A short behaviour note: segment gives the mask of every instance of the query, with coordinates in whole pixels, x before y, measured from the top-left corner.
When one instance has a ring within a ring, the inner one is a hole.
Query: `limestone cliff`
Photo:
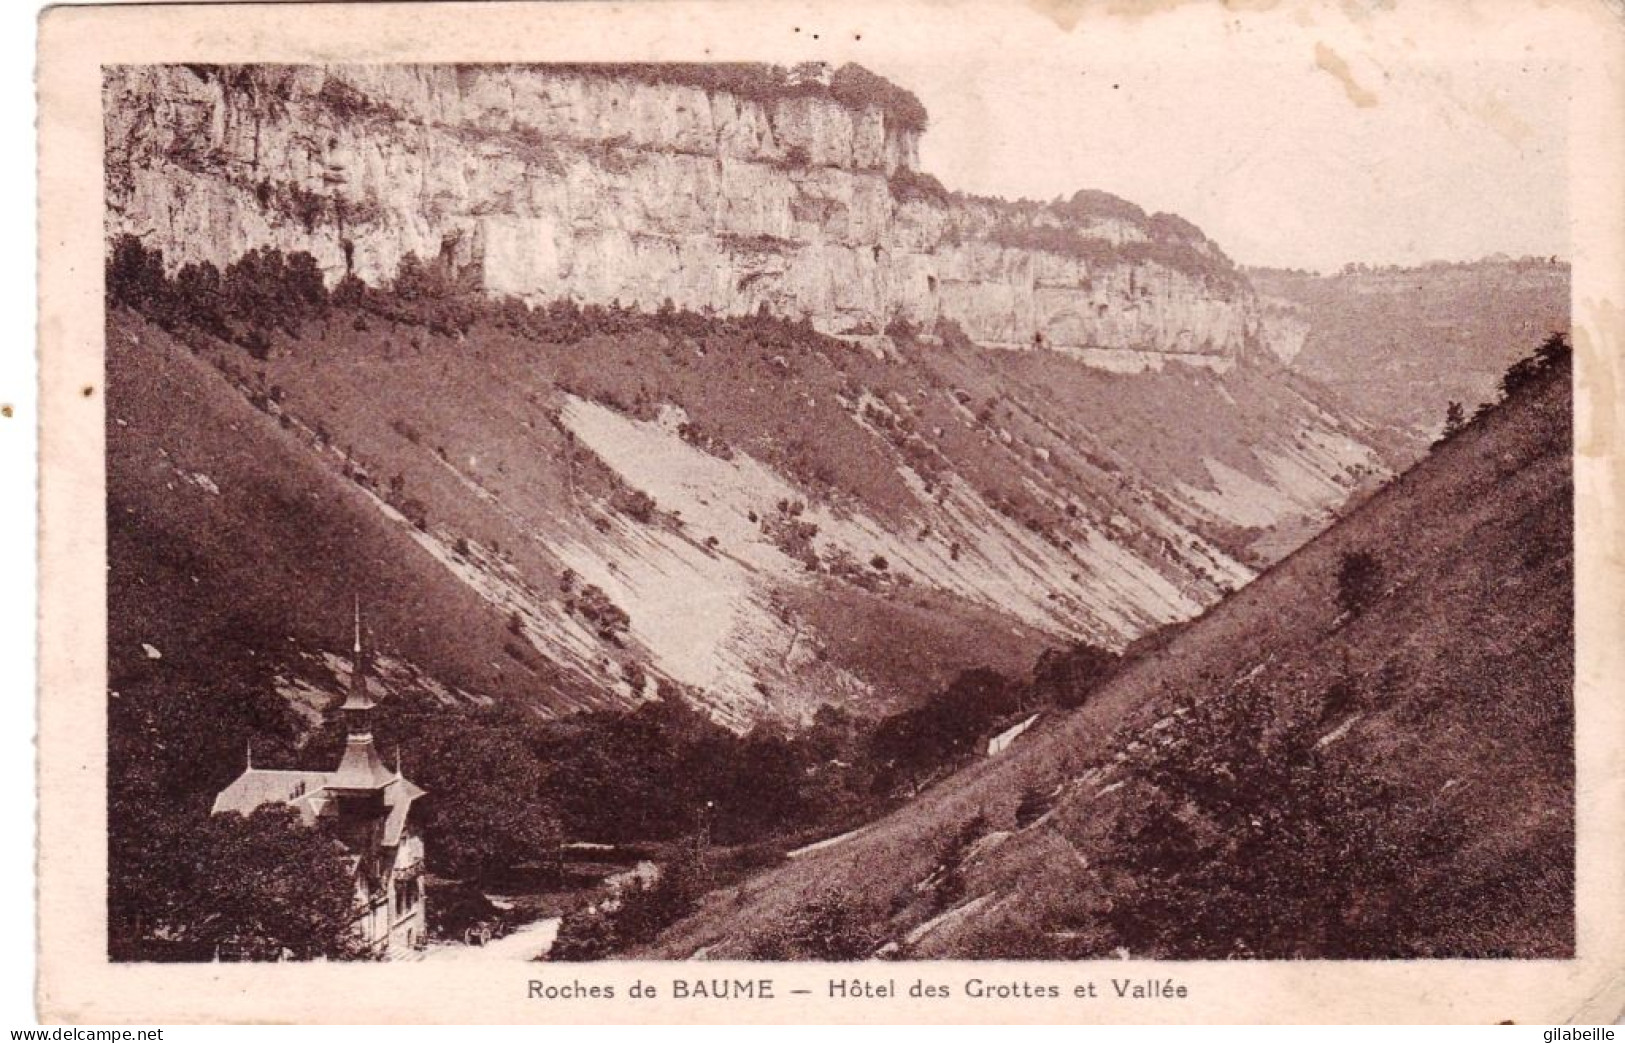
[[[310,252],[333,282],[349,271],[370,284],[387,283],[406,254],[446,259],[490,293],[540,301],[563,297],[655,308],[664,302],[731,315],[767,308],[837,334],[876,334],[898,319],[926,326],[948,318],[979,343],[1012,347],[1044,345],[1116,368],[1139,368],[1172,356],[1222,367],[1260,340],[1260,312],[1247,281],[1195,226],[1094,191],[1056,203],[1009,202],[950,193],[918,169],[917,146],[926,115],[912,95],[856,67],[670,66],[135,66],[108,69],[105,82],[108,236],[131,232],[164,252],[169,265],[206,260],[220,267],[261,244]]]

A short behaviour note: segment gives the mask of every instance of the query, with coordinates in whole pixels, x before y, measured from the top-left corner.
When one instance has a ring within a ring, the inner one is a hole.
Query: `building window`
[[[395,889],[395,911],[398,916],[404,915],[414,909],[418,903],[419,898],[420,880],[416,877],[412,877],[398,880]]]

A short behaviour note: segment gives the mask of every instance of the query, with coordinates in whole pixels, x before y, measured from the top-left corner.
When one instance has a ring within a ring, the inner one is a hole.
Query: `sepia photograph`
[[[890,962],[1022,961],[952,986],[964,1000],[1071,996],[1042,975],[1099,961],[1087,995],[1176,1004],[1193,987],[1176,966],[1356,963],[1547,968],[1602,954],[1581,940],[1577,675],[1576,358],[1619,349],[1587,329],[1576,281],[1586,252],[1576,106],[1595,69],[1557,47],[1383,45],[1385,4],[1323,4],[1245,18],[1218,4],[1117,17],[1084,5],[761,8],[761,48],[691,32],[647,46],[508,49],[255,45],[215,28],[139,61],[123,34],[79,75],[84,130],[99,132],[99,237],[80,240],[83,328],[101,331],[78,405],[101,445],[82,524],[106,527],[83,576],[105,575],[105,663],[79,661],[83,747],[106,830],[77,827],[100,883],[95,960],[124,965],[375,963],[502,975],[533,1001],[604,966],[673,964],[687,994],[754,1000],[776,964],[836,964],[827,1000],[899,995]],[[730,4],[530,7],[531,28],[667,24]],[[894,29],[910,12],[982,25],[900,44]],[[321,12],[364,35],[362,4]]]

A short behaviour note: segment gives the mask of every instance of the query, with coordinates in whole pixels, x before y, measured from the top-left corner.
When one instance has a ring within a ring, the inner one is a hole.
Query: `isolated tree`
[[[1536,359],[1543,368],[1548,368],[1566,363],[1572,358],[1572,348],[1567,334],[1557,331],[1549,335],[1536,351]]]
[[[1447,406],[1445,424],[1440,441],[1448,439],[1465,427],[1467,422],[1464,407],[1460,401],[1450,401]]]
[[[163,255],[159,250],[148,250],[134,235],[124,234],[115,239],[106,261],[105,288],[108,299],[112,302],[136,308],[142,308],[159,299],[165,291],[166,283]]]
[[[547,790],[548,773],[537,752],[522,736],[503,731],[501,718],[447,721],[433,733],[420,736],[413,752],[414,775],[430,793],[437,794],[425,824],[433,870],[457,878],[482,878],[524,863],[546,863],[556,858],[560,841],[560,830],[554,805]]]
[[[1349,614],[1358,614],[1363,611],[1380,595],[1382,587],[1382,568],[1379,559],[1367,550],[1344,551],[1340,559],[1337,575],[1337,599],[1340,606]]]
[[[286,257],[283,269],[283,281],[281,289],[285,299],[293,303],[296,313],[302,314],[322,308],[328,301],[328,295],[323,274],[313,255],[306,251],[297,251]]]
[[[228,945],[240,957],[254,959],[342,959],[360,955],[354,930],[356,885],[344,847],[324,829],[303,824],[294,808],[269,804],[246,816],[234,813],[182,819],[148,800],[151,810],[143,815],[114,805],[120,827],[140,826],[143,837],[110,836],[110,954],[116,959],[209,959]]]
[[[358,912],[356,884],[344,846],[323,828],[304,825],[295,809],[285,805],[265,805],[246,816],[233,813],[213,816],[200,828],[195,855],[202,870],[184,926],[208,944],[236,946],[244,955],[259,959],[353,958],[361,953],[353,925]]]
[[[1020,708],[1021,687],[991,669],[978,667],[962,671],[947,688],[931,696],[921,704],[883,719],[871,734],[869,754],[882,770],[876,780],[884,786],[921,778],[979,749],[979,740],[996,721]]]
[[[750,959],[788,961],[853,961],[867,959],[880,943],[882,936],[878,928],[867,920],[854,895],[840,888],[830,888],[820,892],[766,929],[754,942],[750,951]]]
[[[396,274],[392,283],[392,290],[400,299],[413,300],[423,296],[433,296],[433,285],[427,267],[415,252],[409,252],[398,262]]]
[[[1066,649],[1048,649],[1041,653],[1033,668],[1030,690],[1036,701],[1068,708],[1082,705],[1090,695],[1112,677],[1120,664],[1120,657],[1111,651],[1079,640]]]
[[[978,843],[991,830],[984,813],[977,812],[946,837],[939,849],[933,885],[930,892],[933,907],[940,911],[951,907],[964,899],[966,890],[965,868],[967,859]]]
[[[618,919],[613,913],[585,908],[567,913],[562,919],[554,942],[546,954],[547,960],[565,962],[586,962],[606,959],[625,943],[620,933]]]
[[[1568,364],[1572,356],[1572,349],[1567,335],[1558,330],[1547,337],[1532,355],[1516,360],[1507,370],[1499,383],[1503,398],[1509,398],[1542,374],[1556,367]]]
[[[217,268],[205,260],[200,263],[187,263],[179,270],[174,281],[172,311],[174,320],[189,323],[222,338],[230,334],[225,322],[222,278]]]
[[[1511,364],[1502,377],[1499,386],[1503,399],[1512,397],[1532,381],[1541,371],[1541,366],[1535,357],[1529,356],[1518,360]]]

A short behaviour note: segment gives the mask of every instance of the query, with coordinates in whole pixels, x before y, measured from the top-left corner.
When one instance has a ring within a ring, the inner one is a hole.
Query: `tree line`
[[[463,338],[482,322],[535,341],[570,346],[598,335],[626,335],[649,329],[690,338],[745,333],[769,351],[805,340],[826,341],[807,320],[774,316],[764,305],[751,315],[719,316],[678,307],[669,298],[649,313],[616,300],[604,305],[561,298],[536,306],[513,297],[493,298],[479,290],[477,265],[460,266],[444,256],[428,260],[407,252],[386,286],[371,286],[349,273],[329,289],[316,259],[306,250],[286,253],[272,246],[257,247],[230,263],[223,272],[210,261],[186,262],[171,272],[161,249],[150,248],[128,233],[113,241],[104,266],[107,304],[132,308],[171,333],[191,328],[244,348],[264,360],[279,339],[288,347],[302,339],[306,324],[344,310],[358,329],[365,329],[368,314],[451,338]]]
[[[1463,403],[1453,400],[1448,403],[1442,434],[1432,443],[1435,448],[1447,442],[1474,423],[1489,415],[1509,400],[1516,398],[1549,374],[1568,374],[1572,366],[1572,346],[1566,332],[1554,331],[1530,354],[1514,361],[1503,374],[1498,383],[1496,397],[1477,406],[1469,420]]]

